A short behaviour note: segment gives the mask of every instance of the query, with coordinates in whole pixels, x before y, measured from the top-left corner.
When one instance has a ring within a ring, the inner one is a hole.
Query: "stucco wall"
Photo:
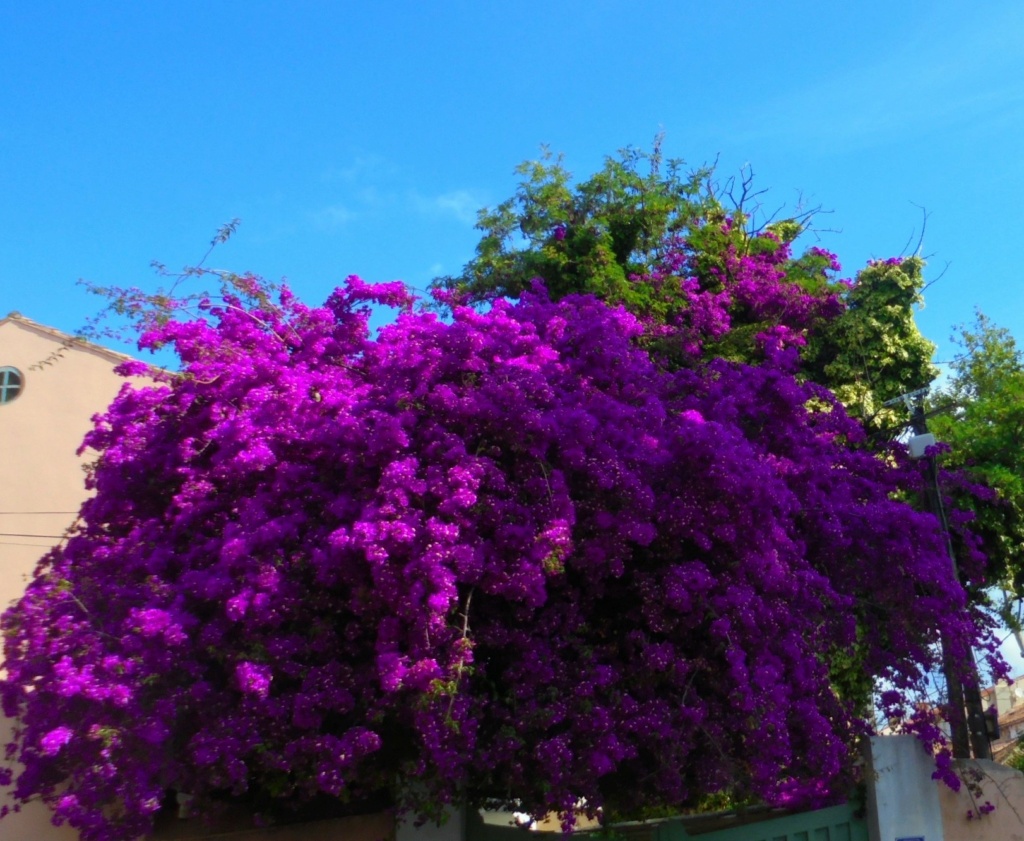
[[[945,841],[1024,841],[1024,774],[989,760],[973,760],[959,762],[960,776],[968,781],[957,794],[944,785],[939,785],[939,796]],[[995,806],[994,810],[979,817],[979,809],[986,801]]]

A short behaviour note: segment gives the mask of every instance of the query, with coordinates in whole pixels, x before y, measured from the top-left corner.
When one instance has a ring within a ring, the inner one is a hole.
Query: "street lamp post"
[[[972,751],[975,759],[992,759],[986,716],[984,712],[974,660],[966,664],[958,663],[951,653],[946,640],[942,636],[941,643],[944,673],[949,697],[951,740],[954,758],[970,758]],[[939,521],[954,576],[959,582],[959,570],[949,534],[949,530],[939,484],[938,467],[934,456],[928,453],[928,448],[936,443],[934,436],[927,429],[927,420],[923,406],[923,392],[906,395],[908,407],[913,397],[914,403],[911,414],[911,424],[914,435],[909,444],[912,457],[925,459],[925,499],[928,509]]]

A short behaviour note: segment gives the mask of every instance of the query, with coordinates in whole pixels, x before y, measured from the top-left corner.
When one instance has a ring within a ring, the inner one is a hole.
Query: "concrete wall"
[[[447,808],[444,821],[440,824],[429,822],[417,827],[414,821],[408,818],[402,820],[396,825],[395,841],[466,841],[467,822],[465,809]]]
[[[395,841],[395,822],[391,813],[381,812],[373,814],[309,822],[259,829],[253,827],[250,819],[244,817],[234,821],[222,822],[213,827],[205,826],[197,821],[191,820],[163,822],[151,837],[152,841],[197,841],[220,839],[227,841]]]
[[[872,841],[897,841],[904,838],[922,838],[926,841],[1024,841],[1024,774],[989,760],[962,760],[957,763],[958,774],[963,781],[959,792],[954,792],[943,783],[930,779],[934,768],[933,759],[913,736],[888,736],[872,739],[871,757],[875,777],[869,784],[868,808],[869,828]],[[981,808],[986,802],[995,807],[991,812],[982,812]]]
[[[884,736],[871,739],[870,751],[868,797],[868,817],[869,833],[872,841],[896,841],[903,838],[921,838],[927,841],[943,841],[943,832],[937,783],[930,778],[934,768],[934,758],[925,751],[921,743],[914,736]]]

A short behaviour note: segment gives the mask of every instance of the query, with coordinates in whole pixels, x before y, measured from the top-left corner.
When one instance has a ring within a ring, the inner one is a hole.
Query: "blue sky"
[[[118,285],[153,285],[152,259],[175,269],[198,261],[217,227],[236,217],[243,221],[235,237],[212,256],[210,265],[286,280],[308,302],[319,302],[350,272],[372,281],[403,279],[421,289],[436,274],[456,272],[473,254],[475,211],[514,192],[514,166],[547,144],[583,177],[623,145],[646,146],[662,131],[666,153],[696,166],[716,160],[723,179],[750,165],[770,210],[822,204],[820,244],[836,251],[849,275],[871,258],[892,256],[917,243],[924,207],[929,215],[922,251],[930,257],[928,300],[918,322],[948,360],[952,325],[969,320],[976,306],[1024,338],[1024,285],[1015,252],[1024,223],[1024,3],[944,0],[852,3],[530,2],[323,2],[27,3],[0,0],[0,316],[11,310],[67,331],[77,331],[100,306],[76,281]]]
[[[849,274],[871,257],[888,257],[917,242],[924,207],[929,214],[924,246],[933,280],[919,323],[948,359],[950,329],[978,307],[1024,336],[1024,290],[1013,252],[1024,218],[1020,196],[1024,162],[1024,7],[1017,3],[908,2],[732,4],[589,2],[447,3],[18,3],[0,0],[0,315],[12,310],[68,331],[77,330],[100,304],[75,283],[151,285],[150,260],[176,268],[198,261],[217,226],[237,217],[243,221],[236,237],[212,258],[211,265],[288,280],[302,297],[315,303],[350,272],[372,281],[401,278],[420,288],[439,272],[456,272],[473,253],[475,210],[513,193],[513,167],[549,143],[580,176],[596,170],[604,156],[625,145],[646,146],[663,130],[666,152],[695,166],[717,159],[723,178],[750,164],[770,210],[804,201],[833,211],[819,217],[821,244],[836,251]]]

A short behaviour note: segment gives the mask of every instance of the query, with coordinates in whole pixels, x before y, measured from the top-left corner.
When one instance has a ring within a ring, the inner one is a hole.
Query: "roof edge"
[[[92,352],[118,364],[127,361],[133,361],[135,357],[110,349],[78,336],[66,333],[60,330],[34,321],[24,316],[18,312],[14,311],[0,319],[0,327],[7,323],[13,323],[41,335],[60,341],[62,345]]]

